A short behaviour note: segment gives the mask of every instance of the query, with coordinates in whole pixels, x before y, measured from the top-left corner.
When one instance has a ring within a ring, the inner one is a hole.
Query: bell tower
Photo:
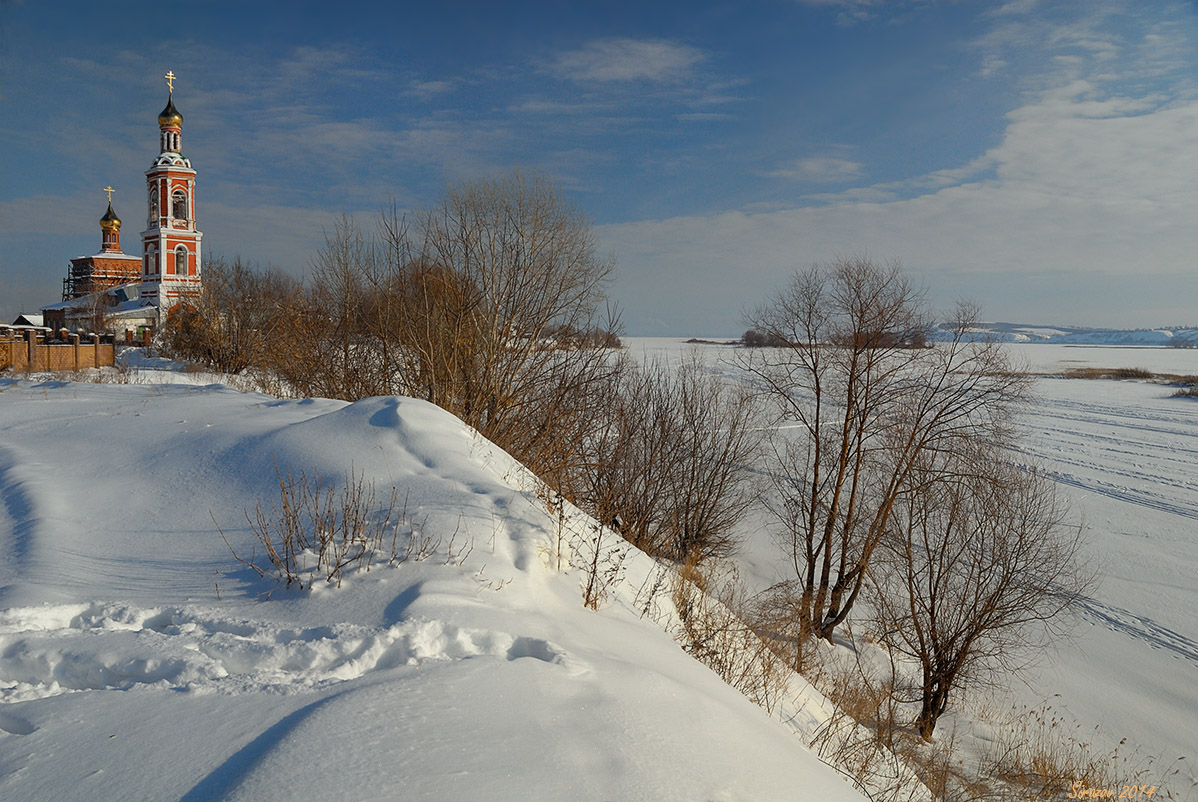
[[[198,292],[201,280],[201,234],[196,227],[195,190],[195,170],[181,152],[181,129],[183,118],[173,103],[173,82],[176,76],[169,70],[164,77],[168,84],[168,103],[158,117],[160,132],[160,152],[146,173],[148,196],[148,226],[142,234],[143,250],[140,298],[156,305],[161,316],[183,297]]]

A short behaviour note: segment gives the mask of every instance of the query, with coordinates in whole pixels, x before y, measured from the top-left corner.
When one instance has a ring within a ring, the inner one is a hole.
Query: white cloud
[[[991,9],[990,13],[994,16],[998,16],[1014,14],[1024,14],[1029,13],[1035,9],[1039,4],[1039,0],[1010,0]]]
[[[848,181],[860,178],[864,173],[864,165],[860,162],[832,156],[799,158],[765,174],[770,177],[783,178],[794,180],[821,183],[831,183]]]
[[[695,67],[707,58],[701,51],[688,45],[656,39],[609,38],[593,41],[576,50],[560,54],[551,66],[552,70],[567,78],[578,81],[611,82],[645,81],[667,83],[677,82],[690,77]]]
[[[455,88],[456,82],[449,80],[412,80],[407,84],[406,93],[423,99],[427,99],[447,94]]]
[[[837,9],[837,23],[843,26],[850,26],[875,19],[878,15],[878,11],[884,6],[892,9],[910,4],[904,0],[855,0],[795,0],[801,5],[819,8]]]
[[[602,239],[620,254],[622,273],[613,292],[638,332],[736,334],[742,310],[760,301],[795,268],[831,259],[835,254],[863,251],[882,258],[897,256],[947,302],[956,294],[977,294],[988,312],[1003,319],[1118,326],[1157,325],[1185,313],[1188,305],[1176,296],[1198,285],[1198,150],[1192,147],[1192,132],[1198,128],[1198,100],[1163,103],[1155,95],[1104,97],[1090,84],[1079,82],[1043,93],[1012,113],[1001,144],[956,170],[943,170],[902,185],[877,185],[826,197],[826,205],[747,213],[737,212],[602,227]],[[909,192],[922,182],[929,189],[913,197],[895,196],[898,188]],[[1070,284],[1084,284],[1081,295],[1069,293]],[[662,287],[669,287],[670,304],[663,303]]]

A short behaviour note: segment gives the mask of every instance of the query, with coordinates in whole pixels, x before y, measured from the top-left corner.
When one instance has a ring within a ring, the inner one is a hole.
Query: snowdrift
[[[854,800],[864,798],[804,748],[794,730],[766,715],[681,651],[666,632],[638,614],[635,581],[622,584],[599,613],[582,607],[578,572],[560,569],[555,554],[558,526],[523,467],[442,410],[408,398],[283,401],[212,386],[0,382],[0,799],[303,799]],[[262,557],[245,513],[278,498],[279,475],[291,472],[341,482],[352,472],[373,483],[381,497],[395,489],[407,519],[440,538],[434,554],[351,574],[341,587],[296,591],[259,576],[233,557],[217,528],[241,557]],[[634,554],[628,577],[647,572],[647,557]]]

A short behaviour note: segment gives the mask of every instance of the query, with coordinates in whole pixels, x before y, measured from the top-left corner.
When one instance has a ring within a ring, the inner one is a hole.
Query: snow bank
[[[1,380],[0,393],[0,799],[591,799],[860,800],[844,779],[810,755],[792,730],[769,717],[684,654],[665,632],[636,614],[635,587],[622,587],[598,614],[581,607],[578,573],[557,570],[555,522],[521,466],[445,412],[412,399],[278,401],[213,385],[107,385]],[[362,474],[383,498],[394,488],[409,520],[442,537],[435,554],[350,575],[342,587],[290,592],[239,564],[216,531],[218,526],[243,558],[257,547],[244,513],[278,496],[278,474],[301,473],[331,481]]]

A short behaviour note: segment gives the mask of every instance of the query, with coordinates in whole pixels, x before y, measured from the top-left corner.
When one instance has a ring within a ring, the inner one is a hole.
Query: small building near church
[[[32,328],[44,328],[44,317],[42,314],[22,313],[11,323],[11,328],[21,329]]]

